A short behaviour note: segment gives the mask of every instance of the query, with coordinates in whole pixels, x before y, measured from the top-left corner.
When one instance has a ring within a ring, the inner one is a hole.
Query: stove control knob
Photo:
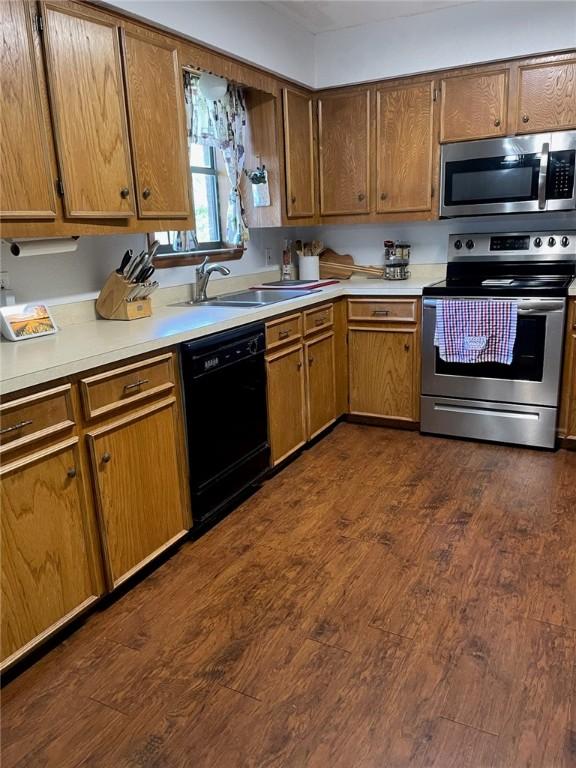
[[[548,245],[549,247],[553,247],[556,245],[556,241],[554,237],[550,237],[548,240]]]
[[[466,248],[470,250],[474,248],[474,241],[470,239],[466,241]]]
[[[542,242],[543,242],[541,237],[537,237],[534,239],[534,243],[533,243],[536,248],[540,248],[542,246]]]
[[[568,237],[567,236],[563,236],[561,239],[561,243],[562,247],[568,247],[568,246],[570,243],[570,241]]]
[[[454,247],[456,250],[460,250],[462,247],[462,241],[459,239],[457,239],[454,243]]]

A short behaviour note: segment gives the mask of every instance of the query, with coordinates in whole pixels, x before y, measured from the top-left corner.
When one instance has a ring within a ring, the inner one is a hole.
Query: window
[[[189,144],[190,170],[192,181],[196,229],[194,233],[179,231],[157,232],[153,235],[161,244],[157,255],[179,254],[225,248],[221,234],[220,211],[218,183],[218,171],[215,152],[214,148],[198,144]]]
[[[223,247],[221,235],[217,172],[214,148],[196,144],[190,144],[190,169],[192,178],[197,240],[200,248],[207,249]]]

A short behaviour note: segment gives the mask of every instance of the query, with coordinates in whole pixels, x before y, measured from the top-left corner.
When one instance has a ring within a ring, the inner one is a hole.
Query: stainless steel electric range
[[[576,231],[450,235],[446,280],[423,288],[423,319],[421,428],[423,432],[524,445],[551,448],[555,446],[567,298],[570,285],[576,274]],[[517,303],[517,330],[511,363],[481,362],[477,363],[447,362],[441,358],[435,340],[437,301],[441,299],[486,299],[492,302],[514,299]]]

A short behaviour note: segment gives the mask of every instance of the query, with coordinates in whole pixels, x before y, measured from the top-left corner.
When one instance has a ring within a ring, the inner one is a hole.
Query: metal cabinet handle
[[[529,116],[527,114],[523,114],[522,117],[522,122],[524,123],[528,123],[529,121]]]
[[[361,194],[358,194],[358,199],[359,201],[363,201],[365,199],[365,195],[363,193],[359,193]]]
[[[543,211],[546,207],[546,186],[550,146],[548,142],[544,142],[542,146],[540,166],[538,177],[538,208]]]
[[[127,392],[133,389],[139,388],[143,385],[149,383],[149,379],[140,379],[135,382],[130,384],[126,384],[124,387],[124,391]]]
[[[77,475],[77,470],[74,468],[69,468],[67,472],[67,477],[71,479],[74,479]]]
[[[380,198],[382,201],[386,200],[388,196],[386,192],[382,192],[380,196]]]
[[[296,203],[296,196],[292,195],[291,198],[291,203],[294,204]]]
[[[373,310],[373,316],[386,316],[390,315],[390,311],[388,310]]]
[[[404,348],[406,352],[410,351],[410,345],[408,344],[404,344]]]
[[[147,187],[143,189],[142,195],[144,199],[148,199],[151,195],[151,190]]]
[[[0,429],[0,435],[4,434],[23,429],[23,428],[32,424],[34,420],[24,420],[15,424],[11,426]]]
[[[316,319],[315,324],[316,326],[320,326],[326,323],[327,319],[326,317],[324,317]]]
[[[129,190],[127,187],[123,187],[120,191],[120,196],[124,199],[128,198],[129,196]]]
[[[280,331],[279,334],[279,339],[284,339],[289,337],[290,335],[290,331]]]
[[[501,124],[501,120],[498,118],[497,117],[494,121],[494,125],[495,127],[499,127]]]
[[[108,451],[104,453],[102,457],[102,463],[109,463],[111,459],[111,455]]]
[[[297,364],[297,370],[301,370],[302,366],[303,365],[301,361],[300,360]]]
[[[313,357],[309,357],[308,362],[310,367],[311,365],[312,367],[313,361],[314,363],[314,359]]]

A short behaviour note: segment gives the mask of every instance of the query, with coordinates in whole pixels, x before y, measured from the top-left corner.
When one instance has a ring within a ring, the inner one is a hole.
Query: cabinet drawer
[[[0,453],[4,453],[33,443],[70,429],[75,425],[70,393],[72,387],[68,384],[60,387],[9,402],[0,406]]]
[[[81,390],[85,416],[90,419],[99,417],[122,408],[127,404],[139,402],[161,394],[165,394],[173,389],[175,385],[173,358],[172,354],[165,354],[160,356],[129,365],[87,378],[81,379]]]
[[[348,300],[348,319],[356,321],[367,320],[374,322],[417,322],[417,300],[413,299],[367,300]]]
[[[299,313],[266,323],[266,348],[269,349],[296,341],[300,340],[302,333],[302,315]]]
[[[308,310],[303,313],[304,317],[304,335],[306,336],[316,331],[322,330],[331,327],[333,324],[333,305],[329,304],[321,307]]]

